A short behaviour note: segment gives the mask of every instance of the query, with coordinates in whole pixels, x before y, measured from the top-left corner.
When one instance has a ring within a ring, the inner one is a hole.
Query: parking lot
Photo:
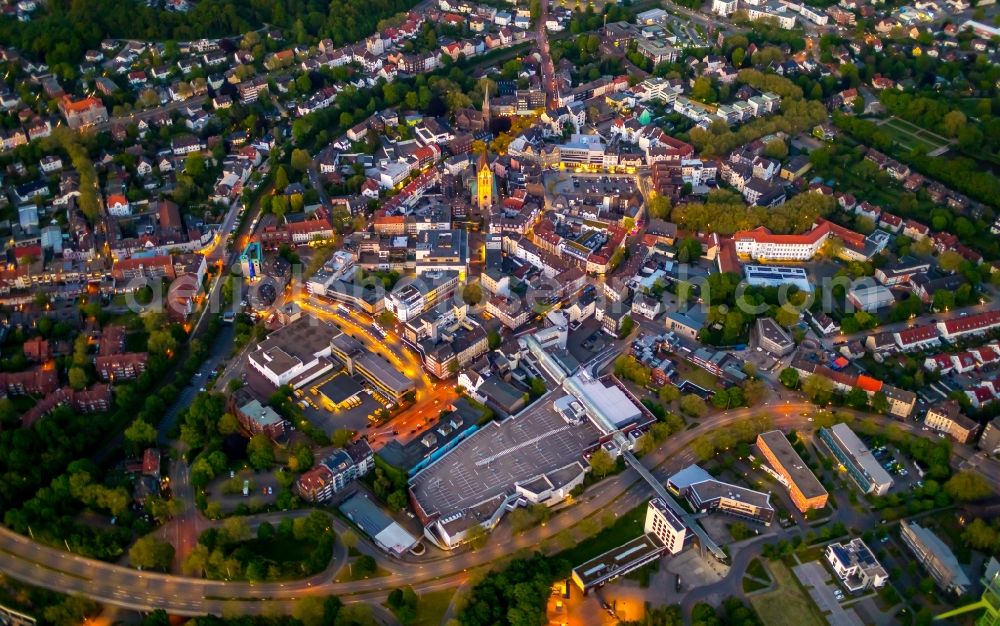
[[[360,431],[366,430],[370,422],[368,416],[383,408],[370,394],[364,392],[358,395],[360,402],[356,405],[336,412],[332,412],[324,408],[311,396],[306,397],[316,404],[306,402],[306,406],[303,410],[307,418],[314,425],[324,430],[327,435],[331,435],[335,430],[346,429]]]
[[[573,174],[561,172],[550,174],[547,183],[552,182],[552,195],[578,196],[589,195],[629,195],[639,193],[639,187],[635,177],[630,175]]]
[[[860,619],[853,609],[842,606],[843,593],[833,581],[827,569],[818,561],[811,561],[794,567],[793,571],[821,612],[825,614],[828,622],[831,626],[863,626],[864,622]],[[841,599],[838,599],[838,591]]]

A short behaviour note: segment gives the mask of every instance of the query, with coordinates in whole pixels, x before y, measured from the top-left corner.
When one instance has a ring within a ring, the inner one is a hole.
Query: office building
[[[760,347],[775,356],[784,356],[791,353],[795,347],[794,342],[785,329],[778,325],[774,319],[766,317],[761,317],[756,320],[755,327],[757,340]]]
[[[936,534],[914,522],[900,520],[900,532],[903,542],[913,553],[923,568],[931,575],[938,587],[949,593],[960,596],[968,592],[971,586],[971,582],[968,576],[962,568],[953,552]]]
[[[458,272],[452,271],[428,271],[413,280],[405,280],[389,294],[385,296],[385,309],[391,311],[400,322],[404,323],[430,309],[454,294],[458,286]]]
[[[683,549],[686,533],[686,527],[672,510],[660,498],[653,498],[648,505],[644,528],[644,532],[654,534],[663,544],[667,552],[671,554],[677,554]]]
[[[743,519],[763,524],[767,527],[771,523],[774,513],[769,494],[711,479],[692,484],[685,490],[684,494],[691,506],[700,512],[712,512],[719,511]]]
[[[987,423],[977,445],[979,449],[991,455],[1000,454],[1000,416]]]
[[[805,464],[786,437],[784,433],[778,430],[759,434],[755,444],[788,490],[795,506],[802,512],[827,506],[828,493],[813,473]]]
[[[862,491],[867,494],[882,495],[886,494],[893,484],[893,480],[888,473],[873,456],[868,448],[846,424],[840,423],[828,428],[820,428],[819,433],[820,438]]]

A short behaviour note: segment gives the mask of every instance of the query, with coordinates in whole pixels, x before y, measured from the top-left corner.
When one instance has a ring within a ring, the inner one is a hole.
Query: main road
[[[488,546],[476,551],[463,551],[441,556],[410,557],[404,561],[380,557],[380,565],[393,573],[387,576],[352,582],[333,582],[328,575],[289,582],[258,583],[214,581],[141,571],[91,559],[43,545],[5,529],[0,529],[0,570],[19,580],[49,589],[86,596],[97,601],[133,610],[150,611],[159,608],[169,613],[188,616],[235,612],[256,613],[272,610],[290,610],[297,599],[311,595],[338,595],[351,602],[383,598],[387,589],[406,584],[421,592],[451,587],[465,581],[470,569],[496,562],[520,549],[536,549],[554,536],[593,514],[623,514],[650,496],[651,488],[631,469],[590,487],[563,515],[557,515],[546,524],[514,536],[507,524],[494,531]],[[662,478],[694,459],[689,447],[692,440],[699,435],[727,427],[754,414],[770,413],[777,428],[809,427],[805,414],[816,410],[812,404],[796,401],[733,411],[703,421],[700,425],[677,434],[643,460]],[[1000,476],[996,462],[979,459],[962,448],[955,459],[959,467],[973,465],[993,480]],[[882,424],[892,423],[915,435],[929,437],[916,424],[875,417]]]

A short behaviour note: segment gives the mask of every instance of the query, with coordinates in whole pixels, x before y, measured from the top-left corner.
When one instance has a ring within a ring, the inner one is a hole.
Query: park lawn
[[[778,588],[772,591],[751,596],[749,600],[763,623],[769,626],[824,626],[826,621],[807,593],[798,582],[793,573],[782,561],[770,561],[769,566]]]
[[[617,519],[614,524],[602,530],[592,537],[571,548],[558,553],[554,558],[566,560],[572,566],[576,566],[642,535],[643,531],[647,505],[643,503]]]
[[[447,590],[433,591],[420,595],[417,605],[417,616],[411,626],[440,626],[443,622],[443,618],[450,604],[455,593],[455,589],[445,589]]]
[[[758,558],[752,560],[748,566],[747,573],[751,576],[766,581],[770,581],[771,578],[763,564],[762,560]]]
[[[677,370],[681,378],[686,379],[702,388],[712,391],[717,391],[721,389],[718,378],[703,369],[692,365],[686,362],[682,361],[677,364]]]
[[[354,582],[367,579],[390,576],[393,573],[378,565],[373,573],[362,575],[354,571],[350,564],[345,564],[339,571],[335,577],[335,582]]]
[[[919,127],[898,118],[892,118],[879,127],[893,137],[894,141],[909,149],[914,148],[915,144],[924,146],[929,152],[948,145],[947,140]]]
[[[750,577],[744,577],[742,581],[742,588],[744,593],[749,593],[761,590],[766,589],[769,585]]]

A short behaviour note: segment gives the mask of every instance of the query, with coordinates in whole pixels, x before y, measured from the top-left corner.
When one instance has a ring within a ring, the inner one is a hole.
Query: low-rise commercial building
[[[248,363],[276,387],[288,384],[298,388],[332,370],[334,365],[328,358],[331,354],[331,339],[341,333],[333,325],[323,322],[309,315],[304,315],[297,320],[272,333],[249,354]]]
[[[895,298],[890,290],[886,286],[875,284],[859,284],[851,287],[847,292],[847,300],[856,308],[868,312],[873,312],[879,309],[892,306],[895,302]]]
[[[804,292],[812,292],[812,286],[805,268],[789,266],[763,265],[745,265],[744,270],[747,283],[752,286],[771,287],[779,287],[783,285],[793,286]]]

